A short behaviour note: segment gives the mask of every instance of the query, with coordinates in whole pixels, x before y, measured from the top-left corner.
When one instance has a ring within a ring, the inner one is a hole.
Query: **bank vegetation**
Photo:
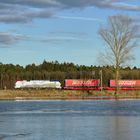
[[[93,100],[118,99],[140,99],[140,91],[119,91],[117,98],[116,99],[115,92],[113,91],[82,91],[66,90],[48,89],[37,89],[39,90],[33,89],[24,90],[0,90],[0,100]]]

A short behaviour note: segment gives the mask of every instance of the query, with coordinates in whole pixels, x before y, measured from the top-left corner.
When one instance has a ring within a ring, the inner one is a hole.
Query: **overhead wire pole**
[[[102,76],[102,71],[101,69],[99,73],[100,74],[100,78],[101,84],[100,82],[101,89],[101,93],[103,88],[102,81],[103,81]]]
[[[2,79],[3,81],[3,74],[1,72],[0,77],[0,82],[1,90],[3,85]]]

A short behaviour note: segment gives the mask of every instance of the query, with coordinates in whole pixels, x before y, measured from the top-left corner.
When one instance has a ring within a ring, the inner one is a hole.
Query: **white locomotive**
[[[15,84],[15,89],[30,88],[52,88],[61,89],[61,83],[59,81],[55,81],[43,80],[34,80],[26,81],[28,80],[23,80],[21,81],[17,81]]]

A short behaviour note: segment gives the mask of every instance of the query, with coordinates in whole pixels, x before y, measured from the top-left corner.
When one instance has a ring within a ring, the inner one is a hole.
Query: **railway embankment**
[[[68,90],[44,89],[27,89],[25,90],[0,90],[0,100],[83,100],[98,100],[120,99],[140,99],[140,91],[120,91],[117,96],[116,96],[114,91],[80,91]]]

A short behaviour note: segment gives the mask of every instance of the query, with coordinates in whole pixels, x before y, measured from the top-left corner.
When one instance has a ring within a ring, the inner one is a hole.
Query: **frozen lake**
[[[0,101],[0,140],[139,140],[140,128],[140,100],[125,100],[127,101],[121,100],[122,101],[114,100],[88,100],[86,101]]]

